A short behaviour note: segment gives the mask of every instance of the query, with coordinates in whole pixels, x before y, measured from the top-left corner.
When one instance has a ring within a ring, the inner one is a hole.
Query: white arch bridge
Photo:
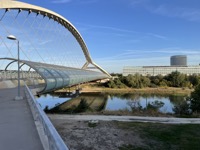
[[[37,6],[13,0],[0,0],[0,86],[12,80],[14,83],[18,77],[18,69],[20,69],[20,76],[22,80],[33,82],[37,79],[38,85],[42,85],[41,88],[37,88],[39,93],[44,93],[56,90],[64,87],[68,87],[82,83],[111,77],[107,72],[93,61],[90,55],[87,47],[82,37],[76,28],[66,19],[60,15],[50,10]],[[45,115],[40,106],[35,99],[29,88],[25,85],[24,87],[18,88],[18,97],[21,89],[21,95],[23,98],[13,100],[17,93],[17,88],[5,88],[0,90],[0,115],[1,119],[0,120],[0,149],[4,149],[11,150],[15,149],[26,150],[68,150],[68,147],[64,144],[68,141],[63,141],[46,115]],[[13,35],[14,38],[7,39],[8,35]]]
[[[53,91],[64,87],[68,87],[82,83],[111,77],[107,72],[93,61],[90,55],[87,47],[81,35],[75,27],[66,19],[60,15],[50,10],[37,6],[17,1],[9,0],[1,0],[0,3],[0,68],[0,75],[1,79],[15,78],[18,63],[16,45],[19,40],[20,62],[20,69],[22,78],[28,77],[32,78],[32,76],[43,79],[43,88],[40,88],[39,93],[43,93]],[[14,35],[17,40],[10,40],[6,38],[9,35]],[[24,74],[29,74],[25,76]]]

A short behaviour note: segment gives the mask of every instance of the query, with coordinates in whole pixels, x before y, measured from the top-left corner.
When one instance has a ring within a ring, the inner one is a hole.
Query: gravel
[[[63,119],[58,119],[52,118],[52,122],[59,133],[70,150],[116,150],[120,147],[124,145],[128,145],[130,144],[136,146],[144,145],[143,144],[142,139],[140,138],[138,133],[136,133],[136,131],[126,129],[122,129],[118,127],[115,121],[95,121],[95,125],[91,126],[91,121],[82,121]]]

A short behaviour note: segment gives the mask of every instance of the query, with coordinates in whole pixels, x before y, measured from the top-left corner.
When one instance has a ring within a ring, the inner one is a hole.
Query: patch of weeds
[[[88,123],[88,127],[93,127],[93,128],[97,126],[97,124],[95,123]]]
[[[88,122],[88,127],[93,127],[93,128],[97,126],[98,122],[97,120],[92,120]]]

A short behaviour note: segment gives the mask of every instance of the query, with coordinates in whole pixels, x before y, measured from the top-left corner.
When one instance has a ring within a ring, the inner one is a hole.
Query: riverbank
[[[155,149],[169,149],[173,150],[178,149],[191,149],[195,150],[200,149],[199,141],[200,139],[200,133],[197,129],[199,128],[200,124],[172,124],[150,123],[138,123],[138,117],[134,122],[129,120],[128,122],[114,120],[112,116],[107,116],[111,118],[110,120],[104,120],[107,118],[103,116],[103,120],[97,117],[93,116],[95,118],[87,118],[84,121],[85,115],[81,116],[78,118],[68,115],[49,115],[51,120],[61,136],[67,145],[69,146],[70,150],[75,150],[79,149],[84,150],[97,150],[101,149],[118,150],[123,150],[142,149],[146,150]],[[90,122],[95,119],[95,125],[91,125]]]
[[[166,95],[164,94],[171,95],[190,95],[190,93],[195,89],[183,88],[167,87],[149,88],[143,88],[139,89],[131,88],[113,88],[99,87],[96,85],[83,85],[79,88],[81,88],[81,93],[111,93],[115,94],[119,93],[123,94],[127,93],[150,94],[155,94]],[[68,89],[57,90],[56,92],[68,92]]]

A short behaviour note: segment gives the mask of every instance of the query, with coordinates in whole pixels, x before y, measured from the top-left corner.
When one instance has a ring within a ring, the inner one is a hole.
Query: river
[[[87,104],[89,108],[90,111],[103,111],[101,110],[110,111],[130,111],[143,110],[152,109],[162,113],[174,113],[173,109],[175,105],[177,105],[181,103],[185,98],[185,96],[160,95],[152,94],[102,94],[98,93],[94,94],[89,94],[83,93],[85,94],[81,94],[77,97],[71,98],[60,96],[59,94],[47,94],[43,95],[37,99],[43,109],[48,108],[49,110],[54,108],[57,107],[56,111],[57,110],[68,113],[73,111],[80,103],[81,100],[84,100]]]

